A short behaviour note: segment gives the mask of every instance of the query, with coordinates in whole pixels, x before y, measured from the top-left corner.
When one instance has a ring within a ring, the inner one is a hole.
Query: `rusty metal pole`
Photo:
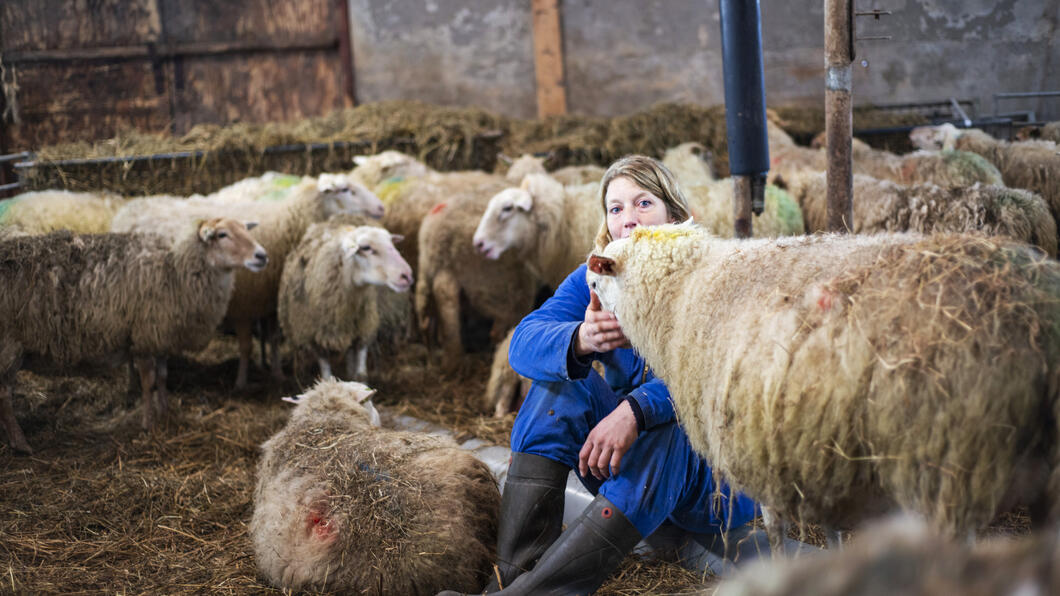
[[[758,0],[719,0],[725,91],[726,120],[730,173],[733,179],[734,201],[734,233],[736,238],[749,238],[753,233],[752,213],[761,214],[764,208],[765,175],[769,168],[769,157],[766,122],[760,10]]]
[[[853,230],[852,167],[852,101],[851,64],[854,58],[853,0],[825,0],[825,29],[826,103],[825,110],[828,165],[827,170],[827,218],[829,232],[848,232]]]

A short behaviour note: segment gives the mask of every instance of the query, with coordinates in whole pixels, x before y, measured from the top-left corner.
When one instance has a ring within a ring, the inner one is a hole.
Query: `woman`
[[[497,573],[485,590],[502,594],[587,593],[597,589],[631,549],[666,520],[696,533],[721,532],[744,524],[756,516],[755,504],[743,495],[730,500],[728,489],[715,484],[708,464],[692,451],[684,431],[677,425],[668,390],[630,347],[614,314],[602,310],[598,299],[586,286],[584,264],[570,274],[547,302],[520,322],[513,335],[508,359],[515,371],[534,381],[515,421],[511,437],[512,458],[504,490],[499,524]],[[686,220],[690,210],[671,173],[658,160],[643,156],[628,156],[613,163],[601,180],[600,193],[606,216],[596,240],[598,247],[629,235],[634,228]],[[561,534],[565,482],[572,467],[586,487],[597,496],[582,515]],[[606,379],[590,368],[593,359],[605,364]]]

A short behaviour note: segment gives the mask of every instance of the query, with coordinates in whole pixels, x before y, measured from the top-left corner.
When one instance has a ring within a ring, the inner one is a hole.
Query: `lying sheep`
[[[912,516],[900,516],[894,519],[872,525],[859,532],[850,546],[839,552],[824,552],[795,560],[781,561],[759,560],[717,588],[715,596],[789,596],[802,595],[829,596],[887,596],[895,594],[931,596],[949,594],[972,596],[1031,594],[1040,595],[1060,593],[1060,548],[1055,531],[1010,539],[995,539],[973,545],[949,540],[931,531],[927,525]]]
[[[693,224],[638,229],[590,258],[589,284],[599,295],[604,308],[615,313],[628,339],[666,384],[693,447],[731,484],[786,520],[797,520],[840,529],[896,507],[919,513],[952,536],[983,526],[1016,503],[1027,503],[1035,520],[1056,519],[1060,510],[1060,453],[1057,442],[1060,389],[1060,264],[1025,245],[971,235],[821,235],[773,240],[718,240]],[[781,526],[769,527],[774,548],[780,548]]]
[[[249,201],[282,201],[297,195],[295,191],[315,182],[319,190],[338,194],[348,190],[355,205],[354,210],[376,219],[382,219],[385,210],[384,205],[376,194],[349,175],[324,173],[317,178],[296,176],[269,171],[261,176],[248,178],[235,183],[205,197],[206,201],[213,201],[239,203]]]
[[[174,246],[157,238],[129,234],[75,235],[65,232],[11,239],[0,243],[0,279],[5,289],[0,295],[0,314],[6,322],[0,334],[0,377],[4,384],[0,399],[0,415],[13,448],[27,453],[31,450],[14,417],[11,401],[15,376],[25,358],[25,365],[67,367],[85,362],[106,361],[113,356],[132,355],[140,371],[143,396],[142,425],[148,429],[153,423],[155,406],[164,411],[166,404],[164,381],[155,386],[159,360],[168,355],[205,347],[223,316],[232,292],[236,269],[245,268],[258,272],[266,266],[266,252],[250,237],[244,224],[230,219],[215,219],[188,225],[184,235]],[[151,397],[157,388],[156,405]]]
[[[1004,236],[1038,246],[1050,256],[1056,256],[1057,245],[1056,225],[1046,203],[1037,195],[1025,190],[977,184],[967,187],[942,188],[933,184],[906,186],[861,175],[853,175],[854,215],[853,232],[860,234],[908,231],[924,233],[941,232],[971,232]],[[826,177],[824,172],[801,170],[785,178],[777,178],[776,183],[786,187],[802,207],[808,233],[827,231]]]
[[[1060,218],[1060,149],[1055,143],[1047,141],[1028,141],[1012,143],[997,139],[978,129],[958,129],[949,123],[936,126],[917,127],[910,132],[910,139],[916,147],[927,149],[938,148],[965,151],[980,155],[997,167],[1006,186],[1030,190],[1042,196],[1049,205],[1055,220]]]
[[[715,234],[721,237],[731,238],[734,234],[734,192],[734,184],[731,178],[715,181],[705,186],[696,185],[684,188],[694,219]],[[754,237],[776,237],[802,234],[805,226],[801,210],[796,202],[783,190],[771,184],[765,187],[763,213],[754,217],[752,231]]]
[[[674,175],[682,188],[689,188],[695,186],[707,186],[715,181],[709,162],[709,152],[702,144],[694,142],[687,142],[666,150],[661,161]]]
[[[495,417],[500,418],[513,411],[518,410],[530,387],[530,380],[516,373],[509,364],[508,355],[511,338],[514,332],[514,327],[500,343],[495,350],[491,366],[484,398],[484,407],[493,411]]]
[[[500,494],[487,466],[446,438],[372,427],[365,404],[373,391],[360,383],[323,380],[301,396],[287,426],[263,444],[249,532],[258,569],[278,589],[365,594],[434,594],[447,587],[473,593],[486,579],[492,556]]]
[[[38,235],[60,230],[67,230],[77,233],[103,233],[110,230],[111,221],[125,201],[120,195],[106,192],[74,192],[63,190],[47,190],[22,193],[0,202],[0,230],[10,230],[5,236],[20,234]]]
[[[279,282],[286,256],[298,244],[310,224],[323,221],[338,213],[362,214],[363,203],[356,200],[343,176],[322,175],[317,180],[307,179],[296,185],[290,198],[280,201],[219,202],[206,199],[189,200],[169,199],[144,199],[130,201],[115,217],[113,230],[160,234],[173,239],[174,229],[197,217],[207,217],[212,214],[231,215],[241,214],[260,222],[253,235],[271,255],[271,261],[262,273],[254,275],[239,273],[225,319],[234,327],[239,341],[240,363],[235,383],[238,390],[246,387],[251,348],[251,335],[254,322],[276,313]],[[282,378],[278,351],[273,337],[273,377]]]
[[[460,330],[462,295],[473,310],[492,320],[491,340],[496,343],[526,314],[531,311],[538,284],[522,262],[513,253],[494,260],[483,259],[477,253],[472,240],[477,225],[491,197],[506,186],[503,180],[497,180],[493,185],[472,187],[463,193],[451,194],[447,200],[433,209],[425,219],[419,234],[419,282],[416,286],[415,303],[417,319],[422,332],[429,340],[436,319],[444,366],[452,367],[463,352]]]
[[[363,378],[366,374],[367,347],[375,338],[380,319],[375,286],[386,286],[397,292],[406,292],[412,285],[412,271],[394,248],[390,234],[383,228],[368,226],[356,227],[332,223],[318,223],[310,226],[298,246],[287,255],[279,287],[278,313],[280,326],[285,338],[297,349],[311,351],[318,361],[323,379],[332,376],[329,357],[332,353],[347,354],[347,375],[352,378]],[[352,361],[356,348],[356,364]]]

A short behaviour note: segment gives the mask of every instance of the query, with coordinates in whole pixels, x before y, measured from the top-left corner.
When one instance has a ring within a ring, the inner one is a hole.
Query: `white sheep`
[[[1030,190],[1042,196],[1049,205],[1055,220],[1060,218],[1060,148],[1055,142],[1036,140],[1017,142],[1009,142],[997,139],[978,129],[958,129],[954,125],[947,123],[936,126],[917,127],[910,132],[910,140],[918,147],[925,149],[952,149],[973,153],[981,156],[997,167],[1006,186]]]
[[[491,340],[496,343],[532,308],[538,284],[522,262],[514,255],[504,255],[498,260],[483,259],[477,253],[472,241],[475,229],[491,197],[508,185],[502,179],[495,179],[492,184],[472,186],[451,195],[428,213],[419,232],[419,263],[415,296],[415,305],[419,326],[429,341],[435,321],[443,350],[443,363],[450,368],[463,352],[460,329],[462,295],[473,310],[492,320]]]
[[[295,191],[310,183],[316,183],[319,191],[326,192],[341,193],[348,188],[357,211],[375,219],[382,219],[385,209],[383,203],[375,193],[349,175],[325,173],[316,178],[306,176],[302,177],[269,171],[258,177],[252,177],[239,181],[205,197],[206,201],[214,201],[238,203],[248,201],[282,201],[296,195]]]
[[[708,186],[716,180],[714,176],[709,161],[709,152],[702,144],[695,142],[687,142],[666,150],[661,161],[675,176],[679,184],[684,188],[696,186]]]
[[[943,188],[930,183],[907,186],[858,174],[853,176],[854,217],[852,232],[860,234],[908,231],[924,233],[941,232],[971,232],[1004,236],[1038,246],[1050,256],[1057,256],[1056,225],[1047,205],[1040,196],[1025,190],[977,183],[971,186]],[[826,173],[809,170],[799,170],[776,179],[777,184],[787,188],[803,209],[808,234],[827,230]]]
[[[15,375],[26,355],[26,365],[42,366],[50,363],[63,367],[130,354],[140,370],[143,395],[142,423],[145,429],[152,425],[156,407],[164,411],[166,404],[164,380],[155,378],[166,355],[205,347],[222,318],[232,292],[236,269],[262,270],[267,260],[265,250],[252,239],[243,223],[229,219],[217,219],[188,224],[176,245],[153,237],[127,234],[73,235],[66,232],[17,238],[0,242],[0,281],[5,289],[0,295],[0,314],[6,322],[0,334],[0,379],[4,380],[0,403],[0,412],[12,446],[19,451],[31,451],[14,417],[11,400]]]
[[[843,529],[894,507],[919,512],[951,536],[979,528],[1016,503],[1029,503],[1036,520],[1059,517],[1060,489],[1057,412],[1060,407],[1060,264],[1026,245],[972,235],[822,235],[774,240],[717,240],[692,224],[640,228],[590,258],[589,284],[599,295],[604,308],[615,313],[628,339],[667,386],[693,447],[707,458],[723,478],[785,519]],[[771,524],[771,539],[779,549],[780,524]]]
[[[347,354],[347,376],[362,379],[366,374],[366,350],[374,339],[380,323],[380,317],[375,286],[386,286],[397,292],[406,292],[412,285],[412,270],[395,249],[390,235],[384,228],[367,226],[356,227],[328,222],[313,224],[295,249],[290,252],[285,263],[279,287],[278,319],[284,336],[295,348],[312,352],[318,361],[323,379],[332,376],[329,358],[332,353]]]
[[[21,234],[36,235],[61,230],[67,230],[77,233],[103,233],[110,230],[111,220],[126,200],[119,195],[107,192],[74,192],[63,190],[46,190],[22,193],[9,199],[0,200],[0,231],[5,231],[7,235]]]
[[[543,174],[548,173],[563,185],[577,185],[598,182],[602,179],[605,169],[599,166],[591,164],[586,165],[566,166],[551,172],[547,171],[544,164],[549,156],[539,156],[532,154],[525,154],[513,161],[502,154],[497,156],[509,166],[504,178],[509,182],[518,185],[527,174]]]
[[[433,594],[447,587],[473,592],[485,582],[492,558],[500,496],[488,467],[448,439],[423,433],[389,430],[373,425],[365,403],[374,391],[360,383],[323,380],[300,397],[287,425],[262,445],[249,532],[257,567],[273,586],[286,591],[332,591],[362,594]]]
[[[245,216],[260,223],[252,234],[270,254],[270,263],[262,273],[253,275],[240,273],[236,275],[236,285],[225,318],[235,329],[239,341],[240,363],[235,384],[240,390],[246,387],[251,348],[251,333],[255,321],[276,313],[279,282],[286,256],[298,243],[310,225],[340,213],[362,214],[363,203],[356,201],[344,176],[323,175],[317,179],[305,179],[292,190],[291,198],[281,201],[259,201],[227,202],[204,199],[143,199],[130,201],[117,213],[113,224],[115,231],[128,231],[144,233],[157,233],[172,239],[175,230],[190,220],[215,214]],[[273,337],[273,377],[282,378],[278,351]]]

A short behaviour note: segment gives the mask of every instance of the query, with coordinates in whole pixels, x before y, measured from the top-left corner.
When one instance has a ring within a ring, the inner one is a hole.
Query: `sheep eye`
[[[594,281],[590,283],[590,285],[592,289],[596,289],[597,287],[597,282]]]
[[[373,248],[369,245],[362,245],[358,247],[358,252],[370,254],[373,254],[374,252]]]
[[[504,205],[506,206],[502,207],[501,211],[506,213],[511,211],[512,210],[512,206],[510,205]]]
[[[226,231],[221,231],[217,233],[217,237],[218,239],[225,238],[229,235],[228,234]]]

